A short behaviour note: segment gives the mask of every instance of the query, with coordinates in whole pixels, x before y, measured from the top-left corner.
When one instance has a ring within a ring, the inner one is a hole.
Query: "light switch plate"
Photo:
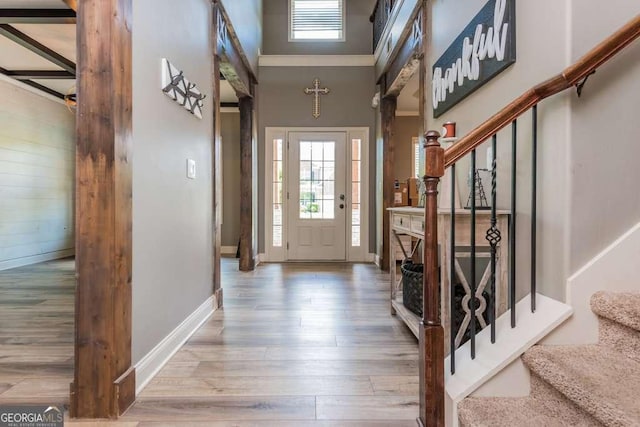
[[[187,159],[187,178],[191,179],[195,179],[196,177],[196,164],[195,160],[191,159]]]

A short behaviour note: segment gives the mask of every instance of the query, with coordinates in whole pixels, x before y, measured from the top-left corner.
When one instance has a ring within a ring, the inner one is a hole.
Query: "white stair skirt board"
[[[452,405],[450,409],[453,413],[451,420],[453,426],[458,426],[457,404],[472,393],[479,387],[519,357],[528,349],[539,341],[572,315],[573,310],[570,306],[542,295],[537,295],[537,308],[535,313],[531,313],[531,296],[529,295],[516,304],[516,328],[511,328],[510,319],[510,311],[506,312],[496,320],[496,343],[491,345],[490,334],[490,327],[484,328],[476,337],[476,358],[472,360],[470,354],[470,340],[456,351],[455,375],[451,375],[450,368],[450,356],[445,359],[445,388]]]
[[[71,257],[75,256],[75,248],[67,249],[58,251],[41,254],[2,261],[0,263],[0,271],[6,270],[53,260]]]
[[[186,342],[210,317],[214,312],[218,306],[215,295],[212,295],[200,306],[135,365],[136,377],[136,395],[137,397],[153,378]]]
[[[575,313],[569,321],[564,324],[545,339],[543,345],[575,345],[598,343],[598,319],[590,307],[590,298],[596,291],[605,290],[615,292],[640,292],[640,282],[637,278],[637,262],[640,256],[640,222],[617,239],[571,276],[567,281],[566,300],[574,309]]]

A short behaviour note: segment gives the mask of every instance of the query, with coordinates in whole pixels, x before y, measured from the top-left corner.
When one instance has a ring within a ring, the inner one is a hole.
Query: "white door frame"
[[[347,136],[347,156],[346,167],[348,171],[346,181],[347,188],[351,189],[351,175],[350,171],[352,158],[351,142],[356,139],[361,140],[361,191],[360,246],[351,246],[352,225],[351,220],[352,195],[350,190],[347,191],[346,233],[346,262],[369,262],[369,155],[369,127],[265,127],[265,182],[265,228],[264,232],[265,250],[264,257],[261,257],[261,261],[272,262],[282,262],[287,261],[287,252],[286,247],[288,235],[287,231],[288,217],[288,201],[285,196],[283,202],[282,237],[283,241],[280,247],[273,247],[273,144],[274,140],[279,139],[283,140],[283,184],[285,188],[288,182],[287,146],[290,132],[345,132]]]

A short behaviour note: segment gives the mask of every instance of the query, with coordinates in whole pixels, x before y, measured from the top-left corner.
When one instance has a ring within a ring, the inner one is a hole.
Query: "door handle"
[[[340,209],[344,209],[344,204],[340,204],[339,207]]]
[[[340,200],[344,201],[345,200],[345,196],[346,195],[342,194],[339,196]]]

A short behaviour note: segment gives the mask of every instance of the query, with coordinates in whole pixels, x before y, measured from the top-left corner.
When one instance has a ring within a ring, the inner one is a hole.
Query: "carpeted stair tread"
[[[592,311],[599,316],[615,321],[635,330],[640,332],[640,293],[624,292],[613,292],[601,291],[592,295],[590,302]]]
[[[581,346],[534,346],[522,356],[524,363],[537,375],[565,396],[577,406],[607,426],[625,426],[640,425],[640,405],[638,399],[640,395],[640,364],[608,347],[597,345],[585,345]]]
[[[458,414],[461,425],[465,427],[555,427],[597,425],[597,423],[585,424],[583,418],[573,417],[571,412],[551,411],[541,402],[531,397],[512,398],[468,397],[458,404]]]

